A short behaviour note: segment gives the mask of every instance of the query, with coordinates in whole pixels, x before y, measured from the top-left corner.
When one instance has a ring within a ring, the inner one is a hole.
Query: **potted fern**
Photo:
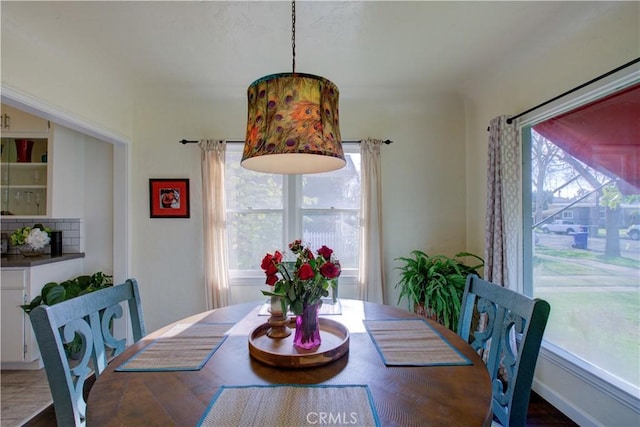
[[[416,313],[439,322],[449,329],[456,331],[465,284],[466,278],[469,274],[478,274],[478,270],[484,266],[484,260],[477,255],[467,252],[460,252],[452,258],[444,255],[430,256],[419,250],[413,250],[410,257],[400,257],[395,259],[403,263],[400,267],[396,267],[400,272],[400,281],[396,284],[396,288],[400,288],[399,303],[406,297],[410,309]],[[471,257],[476,259],[478,263],[470,266],[461,261],[461,257]]]

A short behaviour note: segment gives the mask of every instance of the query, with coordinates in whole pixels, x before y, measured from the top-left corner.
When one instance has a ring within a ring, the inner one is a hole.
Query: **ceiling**
[[[473,81],[511,58],[535,54],[577,31],[615,2],[497,2],[303,1],[296,2],[296,71],[321,75],[337,83],[342,99],[374,92],[416,94],[437,91],[463,92]],[[264,75],[292,70],[290,2],[259,1],[85,2],[20,2],[1,1],[2,29],[41,45],[61,56],[83,56],[87,65],[105,70],[133,89],[168,87],[187,92],[209,93],[216,97],[244,97],[249,83]]]

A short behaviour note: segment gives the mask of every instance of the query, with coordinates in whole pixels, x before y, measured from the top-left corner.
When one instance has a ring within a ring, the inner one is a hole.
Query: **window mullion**
[[[301,217],[299,208],[300,204],[301,190],[301,175],[284,175],[284,186],[283,197],[284,215],[283,244],[285,245],[301,236]]]

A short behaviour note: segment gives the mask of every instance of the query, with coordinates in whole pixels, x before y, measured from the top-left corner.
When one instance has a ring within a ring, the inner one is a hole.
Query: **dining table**
[[[275,425],[315,425],[444,426],[489,426],[492,419],[492,395],[490,379],[483,361],[468,343],[440,324],[398,307],[351,299],[340,299],[320,313],[320,321],[343,326],[346,331],[347,350],[337,353],[327,352],[330,359],[313,366],[279,366],[255,355],[252,340],[268,320],[268,304],[264,301],[236,304],[203,312],[172,323],[149,334],[112,360],[93,385],[87,399],[87,426],[133,426],[268,425],[267,412],[274,411],[276,416],[289,416],[298,409],[307,415],[297,421],[270,421]],[[163,340],[175,343],[174,354],[162,363],[153,361],[153,355],[162,350]],[[192,356],[197,359],[181,366],[182,356]],[[296,407],[303,395],[306,400],[301,409]],[[191,331],[189,337],[179,337],[186,330]],[[196,356],[204,350],[206,357]]]

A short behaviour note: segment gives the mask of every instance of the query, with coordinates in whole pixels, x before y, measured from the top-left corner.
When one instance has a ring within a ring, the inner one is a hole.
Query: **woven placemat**
[[[216,394],[197,426],[227,427],[236,426],[298,426],[322,424],[360,426],[379,426],[380,424],[370,391],[366,385],[314,385],[310,386],[294,385],[262,385],[258,386],[222,386]]]
[[[385,364],[389,366],[420,366],[443,365],[470,365],[471,361],[463,355],[454,347],[431,326],[423,319],[392,319],[390,320],[365,320],[364,324],[377,349]]]
[[[116,369],[116,371],[163,371],[200,370],[221,345],[227,337],[226,333],[234,325],[231,323],[198,323],[194,324],[178,324],[162,335],[156,340],[133,356]]]

